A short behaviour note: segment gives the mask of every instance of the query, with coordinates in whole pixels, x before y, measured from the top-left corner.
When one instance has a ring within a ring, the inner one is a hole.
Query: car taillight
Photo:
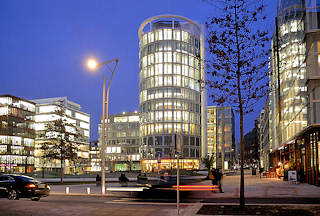
[[[28,188],[36,188],[36,185],[34,184],[29,184],[24,187]]]

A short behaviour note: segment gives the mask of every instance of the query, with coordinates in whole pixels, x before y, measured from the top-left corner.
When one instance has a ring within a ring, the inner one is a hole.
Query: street
[[[70,195],[64,194],[66,185],[56,185],[52,186],[51,193],[49,197],[42,198],[39,202],[35,202],[28,199],[14,200],[0,199],[0,215],[24,215],[31,215],[35,216],[40,215],[68,215],[72,216],[97,215],[124,215],[128,216],[133,215],[176,215],[176,200],[174,196],[165,198],[156,196],[139,198],[135,193],[128,193],[114,192],[103,197],[99,192],[100,188],[92,184],[85,184],[83,185],[70,185]],[[246,203],[250,205],[256,204],[271,205],[290,205],[314,208],[319,208],[320,204],[320,188],[309,184],[293,184],[272,178],[260,178],[256,176],[245,175],[245,186]],[[239,176],[225,176],[223,182],[223,187],[224,193],[213,193],[210,191],[194,191],[182,200],[181,205],[181,215],[195,215],[202,205],[214,205],[239,204],[238,194]],[[197,184],[205,185],[209,185],[211,181],[206,180]],[[91,188],[92,193],[89,195],[85,194],[87,186]],[[117,185],[115,184],[109,184],[109,187]]]

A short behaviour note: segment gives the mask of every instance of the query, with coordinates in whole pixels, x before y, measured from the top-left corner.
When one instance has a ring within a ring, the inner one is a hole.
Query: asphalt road
[[[119,197],[84,196],[83,196],[57,196],[55,195],[43,198],[38,202],[32,201],[28,199],[14,200],[0,199],[0,215],[3,216],[51,216],[58,216],[62,215],[69,216],[103,216],[105,215],[110,216],[117,215],[122,216],[140,215],[138,216],[151,215],[162,215],[168,210],[176,209],[174,205],[134,205],[136,204],[130,205],[125,202],[118,201]]]
[[[167,215],[176,215],[175,211],[176,207],[174,199],[158,199],[154,198],[150,199],[131,197],[122,197],[116,196],[112,197],[92,196],[76,196],[52,195],[51,196],[43,198],[38,202],[32,201],[28,199],[14,200],[0,199],[0,215],[3,216],[52,216],[60,215],[73,216],[86,216],[105,215],[109,216],[118,215],[128,216],[139,215],[139,216],[150,215],[160,216]],[[250,198],[245,201],[248,204],[304,204],[320,204],[320,199],[310,198]],[[196,203],[238,203],[238,199],[230,198],[209,199],[189,198],[184,201],[181,205],[182,209],[195,204]]]

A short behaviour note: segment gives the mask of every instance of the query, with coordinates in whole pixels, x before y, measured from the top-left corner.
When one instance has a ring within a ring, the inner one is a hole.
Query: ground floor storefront
[[[150,159],[145,159],[141,161],[141,170],[144,172],[151,172],[155,171],[168,170],[177,169],[177,159],[162,159],[158,160]],[[179,167],[180,169],[191,170],[199,169],[200,167],[200,160],[198,159],[193,159],[181,158],[183,159],[179,159]]]
[[[297,182],[304,182],[315,185],[320,186],[319,172],[320,166],[319,164],[320,160],[320,125],[311,125],[303,130],[289,141],[287,142],[278,149],[274,151],[270,154],[269,172],[274,172],[277,177],[282,177],[286,180],[288,176],[288,171],[292,170],[296,171],[297,177]]]

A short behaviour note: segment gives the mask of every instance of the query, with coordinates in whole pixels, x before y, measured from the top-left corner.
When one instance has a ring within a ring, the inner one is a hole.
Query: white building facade
[[[35,127],[36,132],[35,151],[35,166],[36,170],[40,170],[45,169],[53,171],[59,169],[61,165],[60,161],[48,162],[42,158],[42,154],[40,149],[42,141],[45,141],[40,135],[42,131],[44,131],[47,124],[61,117],[55,113],[58,109],[62,107],[66,115],[67,122],[77,128],[81,135],[81,137],[76,141],[78,149],[77,155],[78,153],[79,162],[75,164],[68,161],[65,162],[64,168],[66,173],[82,173],[87,171],[89,162],[89,150],[90,128],[90,115],[81,111],[81,107],[80,105],[69,100],[65,97],[58,97],[54,98],[38,99],[32,101],[36,103]]]

